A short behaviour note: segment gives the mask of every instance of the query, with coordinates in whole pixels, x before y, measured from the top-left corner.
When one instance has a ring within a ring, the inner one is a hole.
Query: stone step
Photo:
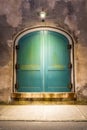
[[[57,93],[29,93],[21,92],[23,93],[19,92],[15,92],[14,94],[13,92],[11,96],[13,100],[17,100],[22,101],[20,100],[31,101],[65,101],[72,100],[76,100],[76,94],[73,92],[68,92],[70,93],[65,92]]]

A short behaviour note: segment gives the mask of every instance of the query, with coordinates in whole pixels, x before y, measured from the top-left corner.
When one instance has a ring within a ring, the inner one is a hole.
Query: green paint
[[[62,34],[51,31],[37,31],[27,34],[20,39],[18,43],[20,46],[20,47],[17,52],[17,65],[18,63],[20,67],[19,68],[16,72],[17,76],[18,91],[21,92],[69,92],[70,90],[70,88],[68,87],[71,82],[71,71],[68,67],[69,62],[70,64],[70,52],[68,48],[67,50],[67,45],[69,44],[68,39],[64,36]]]

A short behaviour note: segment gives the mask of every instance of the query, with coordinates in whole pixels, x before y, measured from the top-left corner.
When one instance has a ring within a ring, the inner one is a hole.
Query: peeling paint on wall
[[[64,21],[64,23],[68,26],[71,31],[75,33],[76,37],[77,36],[80,34],[80,30],[79,32],[77,24],[77,19],[75,15],[67,15]]]
[[[0,43],[0,60],[1,58],[0,62],[0,66],[4,66],[5,65],[9,62],[10,56],[10,55],[9,51],[8,46],[3,43]]]
[[[0,0],[0,15],[6,15],[7,21],[7,23],[13,27],[16,27],[21,23],[22,19],[21,6],[22,0]]]
[[[51,9],[54,9],[56,2],[56,0],[48,0],[48,4]]]

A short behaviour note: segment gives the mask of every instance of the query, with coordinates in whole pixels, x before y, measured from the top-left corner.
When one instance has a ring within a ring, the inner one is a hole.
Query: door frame
[[[61,28],[52,27],[48,26],[40,26],[38,27],[28,28],[18,33],[14,38],[13,53],[13,81],[12,85],[13,83],[12,93],[16,93],[14,92],[20,93],[22,92],[18,92],[16,90],[18,86],[16,84],[16,69],[17,65],[16,67],[17,59],[16,48],[20,39],[21,38],[25,35],[32,32],[37,31],[45,30],[44,31],[46,30],[56,32],[61,34],[65,36],[69,41],[70,46],[71,44],[70,60],[72,61],[70,61],[72,65],[71,74],[71,79],[72,87],[71,92],[66,92],[68,93],[72,93],[73,92],[74,94],[75,90],[75,71],[74,67],[75,69],[74,64],[74,42],[75,42],[72,36],[70,35],[72,34],[70,34],[65,30]],[[40,92],[43,93],[50,93],[48,92]],[[59,93],[61,92],[57,92],[55,93]],[[27,92],[30,93],[32,92]],[[38,92],[33,92],[36,93]],[[56,92],[51,92],[54,93]],[[25,93],[27,93],[26,91]]]

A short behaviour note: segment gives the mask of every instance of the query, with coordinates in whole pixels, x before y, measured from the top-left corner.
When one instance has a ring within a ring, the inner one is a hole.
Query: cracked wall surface
[[[26,28],[27,28],[40,25],[51,25],[56,27],[60,27],[71,33],[75,40],[75,71],[76,75],[75,80],[76,78],[76,84],[75,88],[77,95],[78,99],[83,99],[83,100],[87,99],[87,1],[85,0],[0,0],[0,82],[1,80],[0,89],[0,100],[4,101],[9,100],[10,95],[12,90],[12,76],[13,60],[12,62],[13,56],[13,42],[12,42],[15,35],[22,30]],[[47,15],[45,22],[42,23],[40,17],[39,18],[39,13],[42,9],[42,8],[46,11]]]

